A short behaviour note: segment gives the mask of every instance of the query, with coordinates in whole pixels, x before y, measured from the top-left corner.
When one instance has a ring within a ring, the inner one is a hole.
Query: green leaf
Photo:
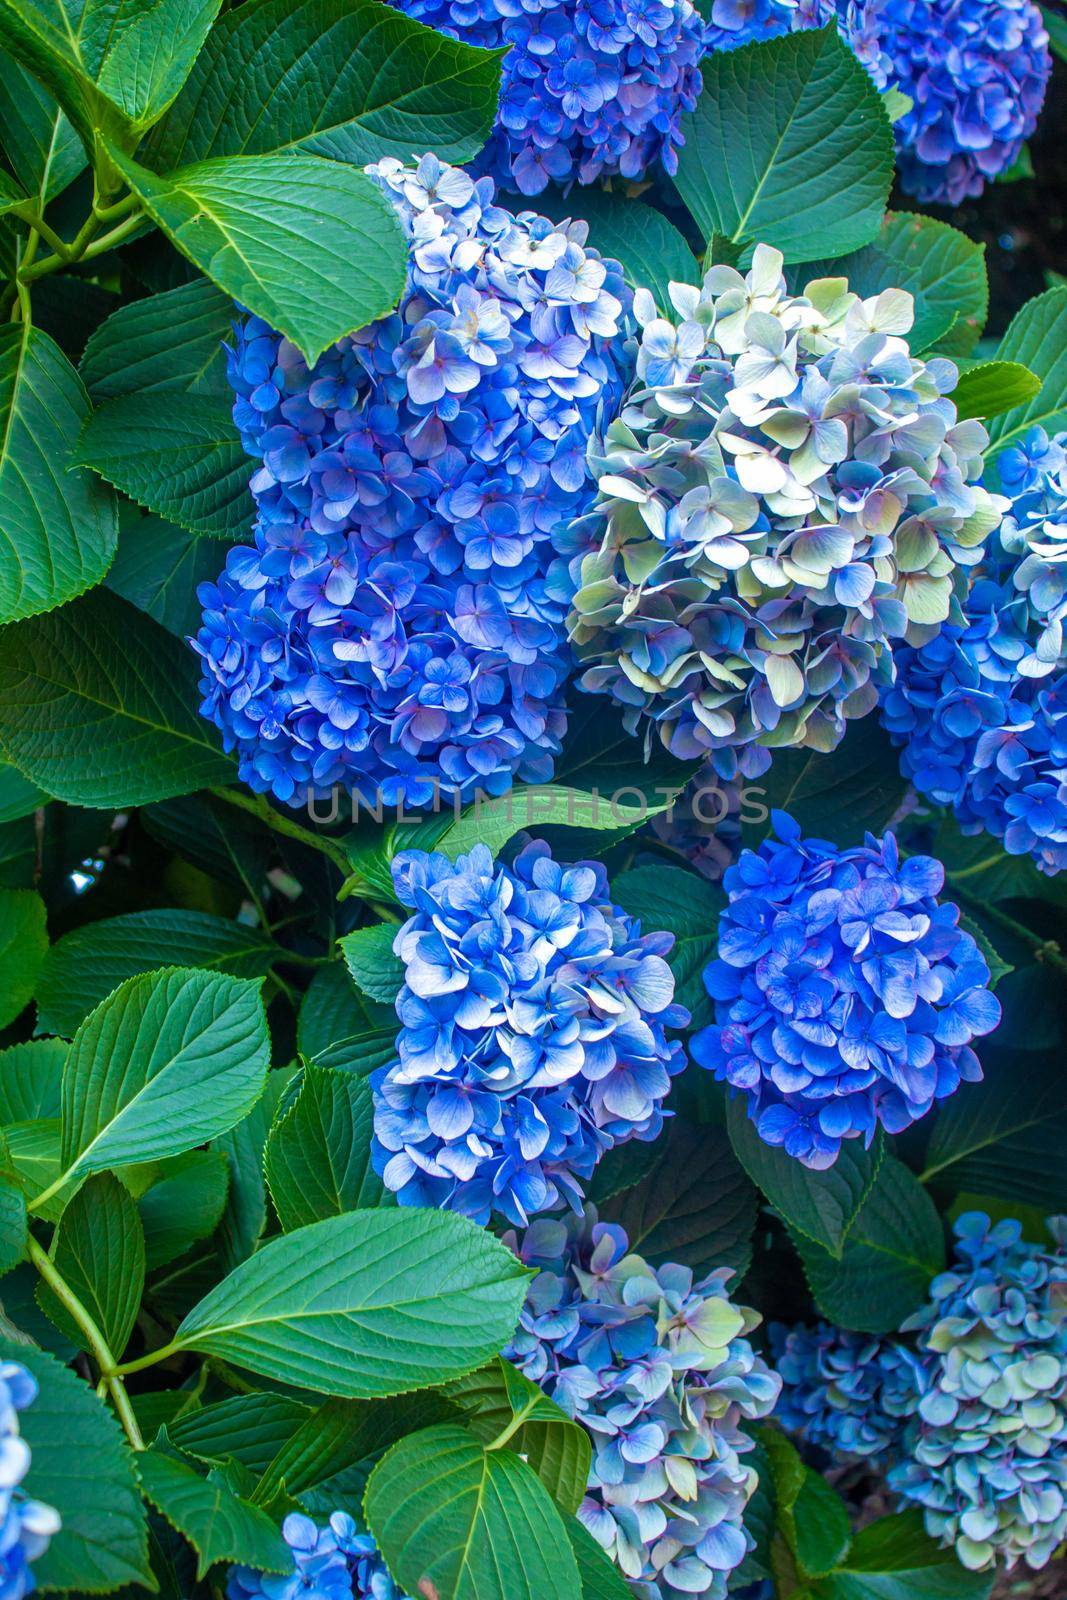
[[[70,184],[87,165],[87,157],[80,140],[51,94],[22,65],[0,50],[0,144],[23,189],[33,197],[38,209],[42,210]]]
[[[266,1393],[234,1395],[184,1415],[168,1426],[168,1435],[173,1445],[205,1462],[221,1464],[231,1459],[256,1474],[262,1473],[287,1442],[315,1412],[313,1408],[290,1397]]]
[[[0,622],[10,622],[50,610],[102,581],[116,549],[118,529],[114,495],[85,471],[73,470],[75,444],[91,407],[79,377],[53,340],[24,320],[0,329]]]
[[[821,1580],[812,1589],[816,1600],[919,1600],[987,1600],[996,1575],[970,1572],[962,1566],[953,1550],[941,1548],[924,1532],[921,1511],[909,1510],[881,1518],[857,1533],[845,1566]]]
[[[0,216],[6,215],[18,207],[25,204],[28,198],[20,185],[4,170],[0,168]]]
[[[369,177],[356,169],[313,155],[289,154],[211,159],[160,177],[111,150],[121,174],[174,245],[227,294],[286,335],[312,364],[330,344],[394,309],[404,285],[408,248],[392,207]]]
[[[924,351],[938,344],[952,331],[954,343],[966,342],[959,354],[967,354],[981,334],[987,316],[989,296],[984,247],[948,224],[920,214],[888,212],[876,239],[862,249],[835,260],[819,261],[792,275],[801,287],[819,276],[846,276],[850,288],[866,299],[894,286],[912,294],[915,301],[915,321],[908,340],[913,350]]]
[[[589,241],[604,257],[618,261],[630,286],[648,288],[662,314],[674,315],[668,292],[670,282],[695,284],[700,278],[698,262],[683,236],[663,214],[651,206],[592,186],[563,197],[549,190],[537,197],[537,210],[560,221],[578,216],[589,224]]]
[[[767,243],[781,250],[787,262],[805,261],[815,255],[840,255],[868,244],[879,232],[893,175],[893,137],[886,109],[867,74],[832,26],[711,54],[702,61],[703,91],[695,111],[681,119],[686,144],[680,153],[675,185],[708,241],[717,234],[739,244]]]
[[[743,1097],[737,1096],[727,1103],[727,1123],[731,1144],[742,1166],[770,1203],[796,1232],[824,1248],[840,1260],[845,1242],[874,1183],[885,1149],[880,1139],[867,1151],[856,1138],[844,1141],[834,1166],[822,1171],[810,1170],[780,1147],[768,1145],[759,1136],[746,1111]]]
[[[37,1117],[58,1117],[62,1078],[62,1065],[67,1058],[67,1045],[62,1038],[34,1038],[0,1051],[0,1127],[12,1122],[37,1122]]]
[[[368,1082],[352,1073],[306,1066],[298,1098],[273,1127],[266,1146],[265,1172],[276,1211],[285,1232],[325,1218],[361,1208],[373,1208],[395,1202],[370,1166],[370,1145],[373,1128],[373,1100]]]
[[[4,890],[0,891],[0,1027],[4,1027],[19,1015],[32,997],[38,974],[48,948],[45,905],[36,891],[22,889]]]
[[[364,1505],[367,1521],[399,1586],[408,1594],[433,1596],[443,1600],[573,1600],[579,1589],[578,1571],[566,1529],[549,1496],[530,1468],[508,1450],[487,1451],[461,1427],[445,1425],[407,1436],[391,1449],[371,1474]]]
[[[666,956],[676,979],[675,1001],[689,1009],[693,1028],[712,1021],[712,1006],[703,982],[703,970],[715,955],[719,914],[726,901],[721,887],[712,884],[694,872],[668,865],[632,868],[612,880],[612,899],[631,915],[640,918],[645,931],[667,931],[675,934],[675,946]]]
[[[1063,61],[1067,61],[1067,19],[1051,6],[1047,4],[1040,7],[1044,23],[1049,35],[1050,46],[1054,55]]]
[[[263,1091],[270,1057],[269,1035],[258,982],[192,969],[173,968],[128,979],[94,1011],[78,1029],[66,1063],[63,1084],[63,1160],[72,1175],[175,1155],[231,1129],[254,1105]]]
[[[267,1217],[267,1195],[263,1167],[265,1144],[278,1104],[293,1074],[291,1069],[279,1069],[268,1073],[266,1091],[246,1118],[216,1142],[228,1165],[229,1177],[227,1201],[217,1233],[216,1243],[225,1268],[229,1271],[252,1254],[265,1228]]]
[[[35,821],[32,817],[27,817],[11,823],[0,823],[0,889],[27,889],[34,883],[37,861],[37,841]]]
[[[197,534],[236,540],[250,528],[254,507],[248,490],[249,464],[232,419],[230,404],[223,396],[157,389],[145,393],[127,394],[104,403],[90,418],[78,445],[78,459],[146,508]]]
[[[849,1233],[840,1260],[803,1236],[795,1239],[816,1304],[825,1318],[844,1328],[879,1334],[895,1332],[926,1299],[931,1278],[945,1267],[944,1229],[935,1205],[914,1175],[897,1159],[886,1157]]]
[[[7,1274],[25,1257],[28,1233],[26,1198],[18,1181],[13,1177],[0,1174],[0,1274]]]
[[[138,1457],[138,1471],[144,1493],[166,1520],[192,1544],[198,1555],[197,1577],[200,1581],[216,1561],[238,1562],[266,1572],[283,1573],[292,1570],[292,1553],[271,1518],[264,1511],[233,1493],[215,1471],[203,1478],[190,1465],[151,1448]]]
[[[997,360],[1021,363],[1039,377],[1042,386],[1035,397],[992,419],[988,430],[993,454],[1021,439],[1032,426],[1039,425],[1051,434],[1067,425],[1067,289],[1056,288],[1028,301],[1013,319],[996,350]]]
[[[866,832],[881,834],[903,799],[906,786],[890,738],[873,716],[847,725],[844,739],[831,754],[804,748],[775,749],[770,770],[748,792],[751,797],[758,795],[768,812],[773,809],[784,811],[796,820],[804,834],[827,838],[843,846],[860,845]],[[745,830],[753,843],[767,834],[768,828],[766,822]]]
[[[982,924],[973,916],[963,913],[959,919],[959,926],[974,939],[990,970],[989,988],[995,989],[1003,979],[1016,970],[1014,966],[1002,957]]]
[[[257,1504],[268,1504],[279,1492],[302,1497],[322,1484],[328,1490],[331,1479],[356,1467],[364,1468],[364,1479],[383,1452],[407,1433],[457,1417],[456,1408],[439,1393],[432,1391],[377,1401],[355,1401],[330,1398],[307,1415],[282,1443],[264,1470],[253,1496]]]
[[[515,1329],[528,1275],[508,1249],[472,1223],[451,1213],[394,1208],[328,1218],[268,1242],[212,1291],[183,1321],[175,1338],[178,1346],[217,1356],[275,1380],[350,1398],[376,1398],[443,1381],[479,1366],[497,1352]]]
[[[923,1181],[954,1193],[968,1191],[1041,1207],[1046,1212],[1067,1208],[1067,1166],[1062,1158],[1067,1138],[1067,1112],[1063,1098],[1062,1047],[1021,1055],[1007,1039],[1002,1047],[986,1047],[982,1052],[983,1082],[966,1085],[939,1108],[927,1150]]]
[[[667,809],[686,782],[693,769],[674,764],[675,782],[656,785],[655,773],[631,783],[585,789],[558,783],[542,785],[516,785],[502,797],[479,797],[455,817],[443,812],[420,823],[395,825],[386,831],[384,861],[380,844],[373,879],[377,894],[393,893],[386,863],[400,850],[415,848],[438,851],[454,861],[481,842],[495,855],[519,832],[559,828],[575,835],[566,852],[573,860],[580,857],[588,835],[601,835],[593,847],[604,848],[605,839],[616,840],[634,831],[651,817]],[[357,877],[364,876],[368,867],[356,855]]]
[[[192,1150],[159,1165],[157,1177],[137,1201],[145,1238],[146,1264],[150,1271],[175,1260],[199,1240],[210,1236],[220,1221],[228,1193],[229,1169],[225,1157],[219,1149]]]
[[[60,1158],[61,1136],[59,1119],[48,1118],[29,1123],[12,1124],[4,1132],[10,1172],[20,1184],[28,1200],[34,1200],[46,1188],[56,1190],[50,1201],[34,1206],[35,1211],[45,1222],[57,1222],[75,1185],[58,1185],[63,1173]]]
[[[627,1233],[631,1248],[657,1266],[673,1261],[691,1268],[698,1278],[718,1267],[728,1267],[741,1276],[750,1264],[758,1194],[734,1155],[723,1129],[691,1126],[677,1118],[671,1121],[656,1144],[656,1159],[651,1171],[632,1187],[600,1204],[601,1218],[621,1223]]]
[[[0,0],[0,36],[7,48],[46,85],[64,107],[88,151],[92,152],[96,129],[121,138],[132,147],[138,133],[155,121],[174,97],[185,78],[218,10],[218,0],[158,0],[148,7],[133,0]]]
[[[1017,362],[998,360],[962,365],[959,382],[952,396],[960,419],[973,418],[988,419],[1026,403],[1041,391],[1041,380],[1028,368]]]
[[[98,589],[61,611],[0,630],[0,745],[31,782],[70,804],[110,808],[143,804],[230,781],[235,770],[206,722],[197,714],[197,669],[188,647],[106,589]]]
[[[38,1026],[43,1031],[70,1037],[89,1013],[126,979],[168,966],[210,969],[248,978],[264,976],[281,952],[268,933],[198,911],[159,909],[132,913],[87,924],[58,939],[46,956],[37,980]]]
[[[4,1358],[21,1362],[39,1382],[39,1393],[33,1404],[20,1414],[20,1431],[31,1451],[31,1465],[21,1487],[30,1496],[56,1508],[62,1518],[62,1529],[34,1565],[34,1579],[41,1590],[72,1589],[80,1593],[105,1593],[127,1583],[156,1587],[148,1566],[146,1522],[131,1455],[115,1417],[87,1384],[46,1352],[0,1341]]]
[[[774,1426],[762,1426],[758,1431],[758,1447],[769,1474],[776,1527],[801,1573],[809,1577],[817,1577],[829,1571],[847,1554],[851,1541],[850,1523],[846,1506],[838,1494],[804,1463],[793,1444]]]
[[[144,1238],[136,1204],[126,1188],[112,1174],[104,1173],[89,1179],[65,1207],[52,1248],[52,1259],[58,1272],[89,1313],[113,1355],[120,1358],[130,1337],[140,1304],[145,1274]],[[38,1291],[39,1304],[52,1321],[80,1348],[84,1348],[84,1336],[54,1294],[43,1282]]]
[[[507,1429],[522,1423],[510,1436],[511,1447],[531,1466],[560,1509],[568,1513],[576,1512],[586,1494],[592,1458],[590,1438],[585,1428],[570,1417],[509,1362],[501,1358],[448,1386],[446,1394],[466,1414],[469,1430],[488,1447]]]
[[[1023,142],[1014,161],[996,175],[995,182],[1002,184],[1009,184],[1019,182],[1026,179],[1032,179],[1035,175],[1032,156],[1029,145]]]
[[[632,1600],[632,1591],[618,1568],[585,1527],[575,1517],[564,1521],[576,1560],[581,1582],[581,1600]]]
[[[373,1001],[383,1004],[392,1004],[404,980],[404,966],[399,957],[393,953],[393,943],[398,930],[394,924],[380,923],[356,930],[344,936],[338,941],[352,979],[360,990]]]
[[[172,289],[122,306],[106,319],[89,338],[78,371],[94,403],[127,395],[162,390],[176,390],[198,395],[228,395],[222,344],[231,335],[234,312],[233,302],[206,278],[198,278]]]
[[[847,1507],[838,1493],[813,1470],[807,1468],[798,1494],[791,1508],[791,1517],[794,1553],[800,1569],[808,1576],[817,1577],[827,1573],[845,1558],[851,1543],[851,1530]]]
[[[4,824],[31,816],[37,808],[47,803],[48,797],[27,779],[11,764],[0,760],[0,824]]]
[[[196,594],[200,583],[215,581],[223,564],[218,546],[209,538],[204,538],[124,503],[120,513],[119,549],[105,581],[106,586],[183,641],[198,631],[204,610]]]
[[[370,1001],[354,986],[346,964],[338,963],[318,969],[301,1003],[297,1021],[297,1041],[300,1054],[315,1065],[336,1068],[365,1075],[395,1058],[398,1025],[394,1005]]]
[[[496,109],[502,52],[479,49],[444,36],[373,0],[299,0],[256,0],[220,18],[181,95],[150,140],[145,157],[156,171],[207,158],[296,151],[358,165],[390,156],[409,162],[414,152],[432,150],[444,161],[462,164],[472,159],[490,134]]]

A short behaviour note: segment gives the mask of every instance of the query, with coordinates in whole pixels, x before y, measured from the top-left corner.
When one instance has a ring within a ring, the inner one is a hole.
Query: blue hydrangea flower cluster
[[[901,749],[901,768],[920,793],[954,809],[965,833],[987,830],[1013,854],[1031,854],[1040,870],[1053,874],[1067,867],[1067,655],[1062,626],[1067,608],[1067,432],[1051,438],[1035,426],[1018,446],[1004,450],[996,463],[1009,508],[964,605],[965,624],[948,626],[927,644],[899,651],[897,681],[883,696],[882,719]]]
[[[601,404],[613,410],[622,385],[613,338],[629,298],[618,267],[585,246],[585,223],[553,224],[528,212],[517,216],[493,203],[493,185],[425,156],[415,169],[389,159],[368,170],[394,205],[412,244],[408,282],[399,311],[343,340],[309,370],[296,348],[253,316],[239,326],[228,369],[238,397],[233,412],[246,449],[261,462],[250,483],[259,511],[253,545],[231,549],[218,584],[202,586],[203,624],[195,645],[203,660],[202,709],[239,753],[242,780],[284,802],[343,787],[389,804],[427,805],[440,794],[502,793],[516,777],[539,781],[549,776],[565,724],[561,690],[568,670],[562,604],[547,593],[554,528],[589,505],[585,445]]]
[[[550,182],[586,184],[616,174],[638,180],[658,161],[672,174],[677,168],[681,114],[694,108],[701,89],[699,61],[703,51],[704,22],[689,0],[526,0],[520,5],[511,0],[391,0],[411,16],[466,43],[509,51],[504,59],[498,115],[492,138],[476,165],[527,196],[540,193]]]
[[[581,1203],[582,1187],[606,1149],[632,1138],[652,1140],[662,1127],[661,1103],[685,1059],[678,1042],[668,1042],[666,1030],[689,1022],[685,1009],[673,1003],[674,977],[664,957],[675,941],[670,933],[642,933],[639,923],[612,904],[604,867],[596,862],[562,867],[543,842],[527,845],[510,868],[495,862],[485,845],[452,863],[444,855],[404,851],[392,863],[397,896],[414,913],[397,933],[394,949],[405,965],[405,982],[397,998],[399,1059],[371,1076],[375,1104],[373,1154],[375,1168],[402,1203],[453,1208],[485,1224],[494,1211],[522,1226],[533,1213]]]
[[[281,1531],[294,1556],[292,1574],[269,1574],[243,1566],[230,1567],[226,1586],[229,1600],[406,1600],[390,1576],[373,1537],[358,1532],[351,1515],[336,1510],[321,1529],[311,1518],[298,1512],[287,1515]]]
[[[997,1027],[1001,1007],[989,988],[990,971],[973,938],[959,927],[959,909],[938,901],[945,870],[935,859],[918,855],[901,861],[893,834],[844,851],[828,841],[802,838],[794,820],[775,811],[772,816],[777,837],[765,840],[757,851],[745,850],[723,878],[729,901],[719,922],[718,957],[705,968],[704,982],[715,1003],[716,1021],[693,1036],[693,1057],[743,1094],[760,1137],[817,1170],[834,1164],[844,1139],[860,1137],[869,1145],[879,1124],[898,1134],[964,1082],[981,1079],[981,1067],[969,1043]]]
[[[903,1327],[904,1339],[875,1340],[825,1326],[778,1336],[776,1366],[784,1385],[776,1416],[808,1442],[847,1456],[882,1457],[889,1463],[888,1484],[906,1502],[922,1508],[927,1530],[976,1571],[1023,1561],[1035,1571],[1048,1563],[1067,1535],[1067,1218],[1050,1218],[1051,1246],[1023,1241],[1020,1223],[1009,1219],[993,1225],[984,1213],[967,1213],[955,1223],[955,1258],[950,1269],[933,1280],[928,1301]]]
[[[21,1600],[36,1587],[31,1564],[46,1551],[51,1539],[60,1529],[60,1518],[52,1507],[28,1498],[19,1487],[31,1465],[31,1452],[25,1440],[20,1436],[18,1413],[30,1406],[38,1394],[38,1385],[33,1375],[19,1362],[0,1362],[0,1600]]]
[[[895,289],[863,302],[838,280],[813,281],[802,296],[787,293],[780,252],[758,245],[747,277],[725,265],[710,269],[702,286],[669,286],[679,324],[660,318],[645,290],[634,298],[642,328],[635,384],[620,415],[589,451],[600,485],[597,505],[560,535],[561,557],[553,588],[574,594],[568,625],[587,691],[607,694],[621,706],[628,729],[656,735],[683,760],[711,755],[722,778],[760,775],[773,746],[835,747],[849,719],[875,709],[878,684],[892,679],[892,640],[927,633],[959,612],[966,576],[997,516],[990,494],[978,484],[988,435],[975,420],[959,421],[949,394],[958,377],[951,361],[914,359],[904,338],[913,321],[912,296]]]
[[[671,1264],[655,1268],[630,1251],[623,1228],[599,1222],[591,1207],[581,1219],[535,1221],[515,1247],[526,1264],[540,1269],[531,1283],[515,1340],[506,1354],[558,1404],[592,1433],[594,1452],[588,1490],[578,1517],[631,1581],[642,1600],[680,1600],[695,1595],[724,1600],[729,1576],[752,1546],[741,1521],[757,1477],[741,1458],[753,1445],[741,1424],[770,1414],[781,1382],[755,1353],[746,1335],[760,1322],[757,1314],[730,1302],[725,1285],[733,1273],[723,1268],[695,1283],[690,1268]]]
[[[714,0],[707,35],[708,48],[724,48],[836,21],[840,32],[880,89],[895,88],[912,102],[895,124],[900,185],[923,202],[956,205],[981,193],[986,183],[1012,166],[1037,123],[1052,67],[1049,41],[1040,8],[1033,0]]]
[[[813,1327],[771,1325],[769,1330],[774,1367],[784,1384],[774,1415],[784,1428],[801,1436],[807,1443],[826,1452],[872,1460],[890,1455],[899,1444],[907,1402],[917,1390],[916,1356],[900,1344],[820,1323]]]

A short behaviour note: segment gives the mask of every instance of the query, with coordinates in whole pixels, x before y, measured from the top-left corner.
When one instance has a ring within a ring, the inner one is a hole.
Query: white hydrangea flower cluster
[[[977,420],[960,421],[949,395],[959,376],[950,360],[915,358],[906,340],[914,318],[912,296],[896,288],[863,300],[841,279],[814,280],[801,295],[787,291],[781,253],[761,244],[746,276],[728,265],[710,268],[701,285],[671,284],[675,322],[660,317],[647,290],[634,297],[641,328],[636,381],[620,414],[590,450],[600,492],[595,510],[572,526],[566,545],[572,599],[569,628],[590,691],[606,693],[622,705],[632,731],[647,720],[673,752],[686,759],[713,753],[722,775],[765,770],[768,747],[803,744],[826,751],[839,741],[846,721],[875,707],[879,682],[892,681],[891,639],[922,638],[958,614],[966,579],[999,515],[996,502],[979,484],[987,435]]]

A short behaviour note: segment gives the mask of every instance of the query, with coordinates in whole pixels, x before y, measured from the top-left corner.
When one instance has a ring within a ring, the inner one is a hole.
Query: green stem
[[[184,1347],[174,1339],[172,1341],[154,1351],[132,1361],[118,1364],[113,1370],[118,1377],[122,1378],[147,1369],[163,1361],[180,1352]]]
[[[136,194],[130,193],[120,200],[112,204],[101,204],[94,200],[93,207],[93,214],[101,223],[116,222],[125,217],[138,208],[140,203]]]
[[[144,1441],[118,1368],[104,1337],[91,1315],[63,1278],[47,1253],[31,1235],[28,1241],[29,1256],[40,1275],[83,1334],[88,1348],[96,1361],[120,1420],[133,1448],[139,1451],[144,1449]]]
[[[143,216],[139,213],[129,216],[111,231],[98,238],[92,239],[97,219],[91,218],[64,255],[53,254],[21,271],[18,280],[26,285],[73,263],[91,260],[121,244],[141,226],[143,221]]]
[[[51,227],[32,205],[28,203],[15,208],[14,213],[27,223],[33,232],[40,236],[55,253],[65,258],[69,255],[70,247]]]
[[[350,863],[344,848],[336,841],[317,834],[273,809],[263,796],[250,794],[238,789],[219,787],[210,791],[214,796],[250,813],[275,832],[297,841],[326,855],[344,874],[349,872]]]
[[[69,1169],[64,1171],[43,1191],[27,1203],[27,1210],[31,1213],[37,1212],[62,1189],[69,1177]]]
[[[493,1451],[504,1447],[529,1419],[540,1403],[541,1399],[540,1395],[533,1398],[518,1412],[514,1413],[510,1421],[501,1432],[485,1447],[489,1451]]]
[[[1061,972],[1067,973],[1067,959],[1057,941],[1045,939],[990,902],[974,894],[959,882],[960,875],[946,873],[946,885],[956,897],[1027,945],[1037,961],[1043,962]]]

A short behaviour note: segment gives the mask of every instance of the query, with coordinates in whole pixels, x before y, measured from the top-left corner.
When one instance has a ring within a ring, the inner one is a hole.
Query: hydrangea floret
[[[903,1338],[872,1341],[839,1329],[794,1330],[780,1346],[776,1364],[784,1385],[777,1417],[808,1441],[850,1456],[888,1456],[888,1484],[905,1502],[921,1508],[928,1533],[950,1547],[969,1569],[1012,1568],[1021,1560],[1034,1571],[1046,1566],[1067,1537],[1067,1218],[1049,1219],[1050,1244],[1023,1240],[1021,1223],[1009,1218],[993,1224],[985,1213],[971,1212],[956,1220],[953,1264],[933,1280],[926,1304],[903,1325]]]
[[[910,102],[895,124],[901,187],[921,201],[956,206],[1014,165],[1026,140],[1035,130],[1051,73],[1049,38],[1040,7],[1031,0],[713,0],[707,38],[709,49],[726,48],[792,31],[835,23],[880,90],[895,89]]]
[[[282,1524],[282,1534],[292,1553],[293,1565],[291,1574],[269,1574],[244,1566],[231,1566],[227,1579],[227,1600],[406,1600],[392,1579],[372,1536],[359,1533],[351,1515],[336,1510],[322,1527],[300,1512],[289,1513]]]
[[[623,1228],[598,1221],[591,1206],[582,1217],[537,1220],[515,1246],[524,1263],[539,1269],[529,1289],[518,1332],[506,1355],[593,1436],[594,1454],[588,1489],[578,1517],[631,1581],[642,1600],[724,1599],[728,1579],[753,1544],[741,1521],[757,1480],[742,1458],[753,1445],[742,1424],[770,1413],[781,1383],[754,1352],[747,1336],[761,1319],[728,1299],[729,1269],[719,1269],[696,1282],[690,1269],[673,1263],[655,1268],[630,1250]]]
[[[901,768],[920,793],[954,809],[965,833],[988,831],[1012,854],[1031,854],[1039,869],[1050,874],[1067,868],[1067,658],[1062,628],[1067,607],[1067,432],[1052,437],[1036,426],[1019,443],[1002,451],[996,463],[1008,510],[984,557],[977,581],[964,604],[964,624],[948,626],[923,646],[900,650],[896,683],[883,694],[882,719],[901,750]]]
[[[703,52],[704,24],[690,0],[643,0],[639,5],[615,0],[532,0],[522,5],[499,0],[391,0],[409,15],[466,43],[507,51],[503,61],[499,109],[492,137],[475,164],[507,187],[535,196],[550,184],[590,183],[605,176],[640,179],[659,162],[671,173],[677,171],[677,150],[683,143],[680,116],[694,108],[702,86],[698,63]]]
[[[398,312],[339,342],[309,370],[298,349],[253,316],[238,325],[228,371],[238,397],[233,412],[247,451],[261,462],[250,481],[259,514],[252,544],[231,549],[218,584],[202,586],[203,624],[195,644],[203,660],[203,713],[218,724],[248,786],[284,802],[326,795],[336,785],[387,804],[428,805],[440,797],[503,792],[514,779],[548,778],[565,724],[562,690],[568,669],[563,606],[546,588],[554,528],[592,502],[584,449],[602,404],[613,410],[622,387],[615,336],[629,298],[617,266],[585,246],[585,223],[558,224],[496,205],[492,182],[443,165],[431,154],[413,168],[388,159],[367,170],[391,201],[411,242],[408,282]]]
[[[847,718],[863,715],[877,704],[877,685],[892,678],[891,640],[927,635],[958,612],[967,573],[997,517],[992,498],[978,483],[987,433],[977,421],[959,421],[949,394],[958,377],[951,361],[914,359],[904,338],[914,318],[911,295],[895,289],[863,301],[837,280],[812,281],[801,296],[787,293],[780,252],[759,245],[747,276],[727,266],[712,267],[701,286],[670,285],[678,324],[657,316],[648,292],[640,291],[634,304],[642,324],[636,379],[620,415],[590,448],[600,487],[597,505],[560,542],[569,555],[566,582],[574,596],[568,624],[586,690],[611,695],[632,732],[643,728],[683,759],[713,754],[723,777],[765,771],[770,747],[801,744],[828,751],[840,740]]]
[[[51,1538],[60,1530],[60,1517],[52,1507],[28,1498],[20,1486],[31,1466],[31,1452],[19,1429],[19,1413],[32,1404],[38,1393],[37,1380],[20,1362],[6,1361],[0,1363],[0,1600],[20,1600],[36,1588],[31,1564],[47,1551]]]
[[[898,1134],[959,1087],[983,1075],[970,1041],[995,1029],[1001,1009],[990,988],[990,970],[973,937],[959,926],[959,907],[938,900],[945,878],[940,862],[918,854],[902,861],[892,832],[844,851],[828,841],[803,838],[793,818],[772,812],[775,834],[754,851],[747,848],[723,879],[728,898],[718,930],[718,956],[705,968],[704,982],[715,1004],[715,1022],[694,1035],[690,1049],[695,1059],[744,1095],[759,1136],[815,1170],[833,1165],[845,1139],[862,1138],[868,1146],[880,1125]]]
[[[375,1168],[402,1203],[453,1208],[484,1224],[495,1211],[521,1226],[535,1213],[581,1203],[582,1187],[607,1149],[633,1138],[652,1140],[663,1126],[662,1101],[685,1058],[666,1030],[687,1025],[688,1013],[674,1002],[674,978],[665,957],[675,942],[671,934],[648,931],[612,903],[605,868],[598,863],[558,864],[544,842],[526,845],[511,867],[496,862],[483,844],[453,863],[443,855],[406,850],[393,859],[397,897],[414,912],[396,935],[394,949],[405,965],[405,981],[397,999],[399,1058],[370,1077],[375,1099],[373,1156]]]
[[[774,1368],[784,1383],[774,1416],[781,1426],[828,1453],[872,1460],[889,1455],[899,1444],[907,1405],[917,1388],[916,1356],[898,1343],[820,1323],[813,1327],[801,1325],[788,1329],[773,1323],[769,1330]]]

